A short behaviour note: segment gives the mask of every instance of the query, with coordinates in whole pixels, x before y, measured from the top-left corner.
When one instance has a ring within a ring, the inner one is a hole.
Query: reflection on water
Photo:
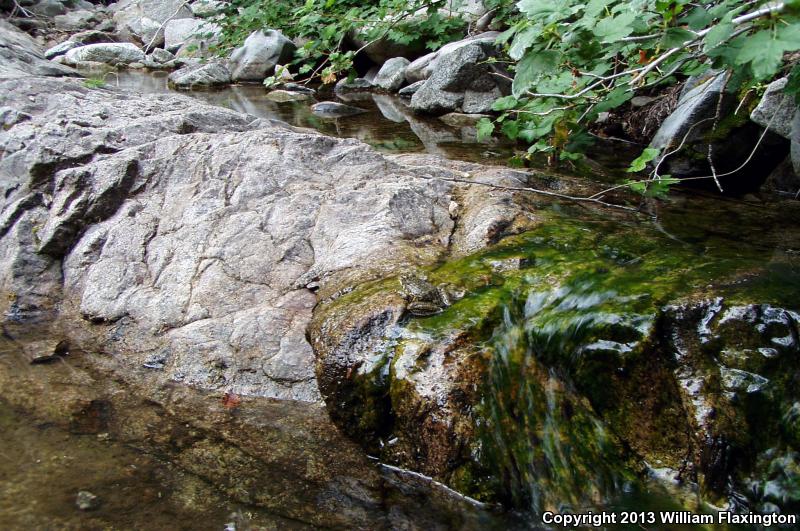
[[[236,85],[213,91],[180,92],[210,104],[221,106],[261,118],[278,119],[299,127],[309,127],[332,136],[358,139],[385,152],[425,152],[459,160],[502,164],[512,155],[512,145],[495,140],[478,143],[476,136],[475,127],[450,127],[437,118],[423,118],[416,115],[408,108],[406,101],[394,96],[366,93],[345,95],[345,102],[368,111],[355,116],[336,119],[319,118],[312,114],[310,108],[314,101],[277,103],[267,99],[267,90],[261,85]],[[147,73],[131,71],[110,74],[106,79],[110,85],[146,93],[163,93],[172,92],[167,85],[167,74],[162,72]],[[332,95],[324,97],[318,96],[319,101],[334,99]]]

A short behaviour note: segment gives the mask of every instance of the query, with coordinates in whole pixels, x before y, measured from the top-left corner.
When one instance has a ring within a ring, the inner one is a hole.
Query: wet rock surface
[[[704,503],[768,512],[772,503],[786,511],[795,509],[799,494],[777,470],[793,470],[795,437],[782,419],[794,419],[799,314],[792,304],[797,282],[786,284],[770,270],[793,269],[790,252],[766,267],[758,249],[739,249],[739,255],[709,252],[699,269],[676,272],[668,263],[684,263],[692,246],[665,243],[661,237],[638,231],[635,239],[627,238],[622,226],[588,228],[561,216],[497,247],[416,274],[428,277],[412,298],[402,276],[362,286],[335,301],[325,301],[316,309],[310,335],[318,357],[317,376],[332,419],[371,453],[400,466],[416,469],[477,498],[542,511],[564,506],[601,506],[627,492],[654,492],[642,478],[667,471],[695,493],[681,502],[697,508]],[[431,294],[441,282],[464,296],[438,312],[414,314],[410,302],[439,298]],[[776,299],[778,304],[745,303],[749,298]],[[708,299],[706,293],[727,293],[731,298]],[[591,245],[579,234],[591,232]],[[790,250],[795,243],[778,244]]]

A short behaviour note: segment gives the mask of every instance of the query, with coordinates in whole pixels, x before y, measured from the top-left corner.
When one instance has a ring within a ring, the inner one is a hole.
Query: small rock
[[[103,43],[108,43],[117,42],[115,37],[105,31],[101,31],[94,29],[76,33],[70,37],[70,40],[83,45]]]
[[[48,17],[55,17],[66,13],[66,9],[64,5],[57,0],[41,0],[27,9],[37,15]]]
[[[313,89],[300,84],[289,82],[291,83],[285,83],[280,86],[284,90],[306,94],[312,96],[316,94],[316,91]]]
[[[70,50],[82,46],[82,44],[71,40],[67,40],[46,50],[44,53],[44,57],[51,60],[59,56],[66,54]]]
[[[203,18],[211,17],[221,12],[221,11],[224,6],[223,2],[215,0],[196,0],[188,6],[196,17]]]
[[[174,54],[164,49],[158,48],[154,50],[148,55],[148,59],[153,62],[162,64],[174,60],[175,58]]]
[[[351,92],[359,92],[368,91],[373,88],[373,84],[364,78],[356,78],[350,81],[346,77],[335,84],[334,91],[337,94],[345,94]]]
[[[312,113],[316,116],[326,118],[336,118],[352,116],[366,112],[366,110],[340,103],[327,101],[328,102],[321,102],[314,105],[311,108]]]
[[[90,28],[99,21],[97,15],[91,11],[83,10],[78,10],[76,11],[71,11],[65,14],[54,17],[54,24],[56,29],[64,31],[73,32]]]
[[[298,101],[303,101],[308,100],[310,96],[304,93],[285,90],[273,90],[267,94],[267,99],[278,103]]]
[[[76,497],[76,505],[79,510],[84,511],[90,511],[99,508],[100,504],[100,500],[98,496],[88,491],[79,491]]]
[[[750,117],[752,121],[764,127],[768,127],[771,131],[776,133],[787,139],[791,137],[792,127],[792,120],[795,112],[798,108],[792,97],[785,94],[784,90],[789,78],[781,78],[769,84],[760,102],[752,112]]]
[[[164,29],[164,37],[165,41],[164,48],[169,51],[175,53],[181,46],[190,41],[197,40],[196,36],[207,33],[215,34],[219,32],[219,27],[214,24],[208,23],[202,20],[194,19],[178,19],[168,21]]]

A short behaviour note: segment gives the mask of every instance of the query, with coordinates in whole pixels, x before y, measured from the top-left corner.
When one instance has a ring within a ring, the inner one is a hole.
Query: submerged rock
[[[101,504],[100,499],[98,496],[88,491],[79,491],[76,497],[76,501],[75,503],[78,509],[82,511],[89,511],[94,510],[99,508]]]

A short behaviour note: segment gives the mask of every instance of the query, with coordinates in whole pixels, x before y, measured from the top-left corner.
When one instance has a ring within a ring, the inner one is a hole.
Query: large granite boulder
[[[176,20],[194,17],[184,1],[176,0],[123,0],[114,5],[114,13],[113,17],[119,35],[122,39],[137,43],[150,48],[163,46],[164,41],[164,26],[168,20]]]
[[[313,373],[313,354],[304,334],[321,284],[335,291],[335,275],[357,276],[414,261],[434,260],[448,245],[453,222],[447,209],[457,186],[454,182],[429,180],[431,170],[449,176],[451,163],[386,158],[364,144],[276,127],[261,128],[247,116],[212,107],[199,108],[195,100],[164,96],[142,97],[87,90],[79,83],[51,86],[39,81],[4,87],[0,104],[35,116],[12,127],[3,137],[1,169],[8,224],[1,266],[4,290],[18,294],[5,310],[19,320],[40,315],[69,300],[76,318],[100,325],[96,331],[115,329],[126,338],[119,344],[132,366],[154,366],[186,384],[280,398],[319,400]],[[35,239],[20,242],[22,228],[39,224]],[[52,190],[52,202],[39,203],[43,189]],[[35,271],[37,290],[25,287]],[[500,180],[503,172],[492,171],[484,178]],[[36,105],[24,95],[36,90]]]
[[[92,28],[102,21],[103,17],[96,12],[87,10],[74,10],[58,16],[54,17],[53,21],[56,29],[68,32],[77,32]]]
[[[372,82],[376,86],[384,90],[391,92],[395,92],[402,87],[405,82],[405,70],[411,62],[407,59],[402,57],[397,57],[388,60],[383,65]]]
[[[112,65],[127,65],[133,63],[140,63],[144,61],[146,56],[142,50],[137,46],[131,43],[99,43],[79,47],[71,49],[66,53],[65,58],[66,63],[72,65],[88,61],[102,63]]]
[[[773,132],[787,139],[791,137],[793,117],[800,109],[792,96],[786,95],[783,91],[789,78],[781,78],[768,85],[766,90],[760,101],[750,115],[751,120],[763,127],[768,127]]]
[[[406,78],[409,83],[414,83],[428,78],[436,68],[438,62],[440,58],[460,48],[477,42],[494,43],[500,33],[493,31],[479,34],[462,40],[449,43],[443,46],[437,51],[423,56],[410,63],[405,72]]]
[[[495,52],[494,45],[480,41],[458,47],[454,50],[439,57],[436,61],[433,73],[411,97],[411,107],[417,112],[431,114],[442,114],[456,111],[468,113],[484,113],[490,111],[493,102],[507,91],[508,87],[502,78],[493,75],[493,66],[486,64],[486,59]]]
[[[233,81],[262,81],[274,71],[276,65],[285,64],[292,59],[296,46],[280,32],[275,30],[258,30],[249,35],[242,46],[233,51],[230,58],[230,64]]]
[[[168,21],[165,27],[165,41],[164,48],[169,51],[175,53],[184,45],[194,43],[196,47],[200,47],[200,41],[204,41],[207,44],[214,42],[221,29],[218,25],[205,21],[197,19],[179,19]]]
[[[0,78],[18,77],[27,75],[50,76],[76,76],[76,72],[70,68],[48,61],[39,45],[28,35],[5,21],[0,20]]]

